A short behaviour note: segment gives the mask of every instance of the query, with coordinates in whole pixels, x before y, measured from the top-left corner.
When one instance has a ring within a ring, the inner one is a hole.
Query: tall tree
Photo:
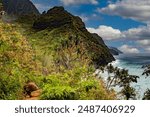
[[[146,76],[146,77],[150,76],[150,65],[147,65],[142,67],[145,68],[143,74],[141,74]],[[147,89],[144,94],[143,99],[144,100],[150,100],[150,89]]]
[[[146,77],[150,76],[150,65],[147,65],[142,67],[145,68],[145,69],[142,75],[146,75]]]
[[[110,64],[111,65],[106,66],[105,69],[105,70],[108,74],[107,83],[107,88],[109,89],[113,87],[120,86],[118,87],[122,88],[120,92],[123,96],[124,95],[127,100],[129,100],[131,98],[135,99],[136,96],[135,89],[129,84],[133,83],[137,83],[137,79],[140,77],[135,75],[130,75],[128,72],[128,70],[122,69],[116,67],[112,67],[114,66]]]

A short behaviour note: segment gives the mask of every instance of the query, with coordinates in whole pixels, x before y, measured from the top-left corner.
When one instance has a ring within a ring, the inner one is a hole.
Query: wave
[[[122,54],[118,56],[115,56],[116,60],[120,60],[126,63],[127,64],[141,65],[145,65],[150,64],[150,54],[132,54],[134,55],[128,54]]]
[[[137,99],[142,99],[143,96],[145,91],[146,91],[147,88],[150,88],[150,79],[148,78],[144,78],[146,77],[142,75],[142,74],[144,70],[142,67],[144,65],[150,64],[150,54],[136,54],[132,55],[126,54],[121,54],[123,55],[115,56],[116,60],[117,61],[112,62],[111,64],[115,67],[127,69],[129,72],[129,74],[134,75],[136,75],[140,77],[138,80],[138,83],[135,83],[131,85],[137,90],[139,94],[139,98]]]

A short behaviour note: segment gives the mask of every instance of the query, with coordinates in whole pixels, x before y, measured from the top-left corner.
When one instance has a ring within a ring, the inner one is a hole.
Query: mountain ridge
[[[82,21],[80,17],[74,16],[68,12],[61,6],[57,6],[47,11],[47,13],[42,14],[34,23],[32,28],[38,31],[47,30],[52,31],[57,30],[57,34],[55,35],[61,34],[59,35],[64,35],[65,38],[64,32],[69,37],[64,40],[68,40],[68,44],[69,42],[68,38],[74,38],[73,40],[78,44],[85,46],[83,47],[84,49],[79,51],[85,52],[91,59],[94,62],[95,66],[104,65],[105,65],[115,60],[114,58],[109,51],[109,50],[105,44],[97,40],[92,34],[88,32],[83,21]],[[78,39],[76,40],[75,38],[77,37]]]
[[[38,15],[40,14],[38,10],[33,3],[29,0],[2,0],[3,6],[4,11],[8,13],[6,14],[13,15],[27,15],[31,14]]]
[[[94,75],[95,69],[93,63],[98,66],[106,64],[114,59],[106,47],[102,44],[87,31],[84,24],[80,18],[72,15],[65,11],[61,8],[56,8],[52,10],[49,10],[49,14],[43,14],[35,18],[37,20],[29,20],[28,16],[21,18],[22,22],[16,21],[7,23],[0,19],[0,39],[1,45],[0,54],[1,58],[0,72],[1,70],[0,79],[1,79],[0,86],[0,99],[31,99],[54,100],[80,100],[87,99],[94,100],[114,99],[116,98],[114,90],[108,90],[102,78],[98,78]],[[39,88],[41,92],[34,92],[30,89],[27,90],[23,87],[30,81],[34,82]],[[46,25],[50,23],[50,25],[39,30],[33,27],[33,22],[37,24],[40,22],[38,21],[46,22]],[[27,91],[32,92],[31,96],[36,96],[32,94],[33,93],[39,94],[36,97],[26,98],[29,95],[26,95]],[[58,14],[55,14],[57,10]],[[43,18],[41,21],[41,17]]]
[[[113,55],[117,55],[122,54],[124,53],[117,48],[115,47],[109,47],[110,51]]]

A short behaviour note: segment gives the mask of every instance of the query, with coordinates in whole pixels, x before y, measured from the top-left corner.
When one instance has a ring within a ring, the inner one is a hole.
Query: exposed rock
[[[31,93],[34,91],[38,90],[39,89],[37,85],[33,82],[28,82],[24,87],[24,93],[27,97],[27,95],[31,97],[32,97]]]

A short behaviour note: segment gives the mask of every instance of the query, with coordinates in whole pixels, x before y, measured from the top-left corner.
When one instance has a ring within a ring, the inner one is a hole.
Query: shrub
[[[41,98],[43,99],[50,100],[72,100],[76,99],[76,94],[77,94],[75,89],[74,89],[69,86],[57,86],[53,87],[50,85],[45,85],[43,90],[43,94]]]
[[[144,92],[143,100],[150,100],[150,89],[147,89],[145,93]]]
[[[40,67],[38,62],[34,60],[34,53],[27,40],[26,38],[21,35],[19,31],[14,29],[16,26],[12,24],[5,24],[1,22],[0,23],[0,99],[20,99],[22,95],[22,92],[23,86],[27,80],[30,80],[38,82],[40,81],[38,79],[40,75],[39,71]]]

